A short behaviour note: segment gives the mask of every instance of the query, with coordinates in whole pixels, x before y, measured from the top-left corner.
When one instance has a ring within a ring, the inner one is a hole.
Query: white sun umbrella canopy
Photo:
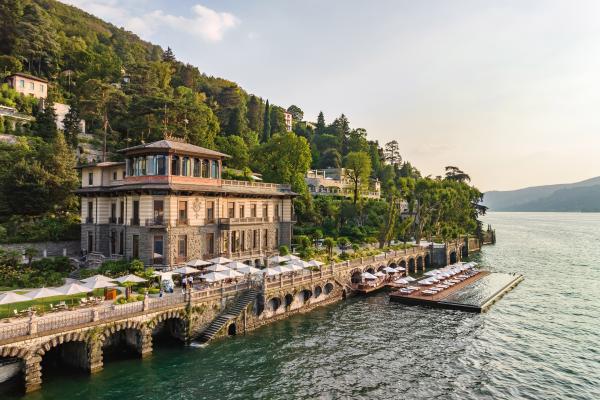
[[[100,274],[97,274],[92,276],[81,280],[81,282],[86,283],[93,281],[102,280],[107,281],[109,282],[115,280],[113,279],[108,277]]]
[[[276,266],[269,269],[272,269],[278,271],[281,273],[285,273],[293,271],[292,267],[285,265],[279,265],[281,266]]]
[[[308,263],[310,266],[319,267],[325,264],[317,260],[310,260]]]
[[[287,261],[300,260],[300,257],[296,256],[292,254],[288,254],[290,255],[283,256],[284,259],[285,257]]]
[[[398,270],[392,267],[386,267],[385,266],[384,271],[390,274],[397,273],[398,271]]]
[[[202,267],[207,266],[212,264],[210,262],[199,259],[194,259],[187,262],[186,265],[190,267]]]
[[[233,262],[226,264],[225,267],[236,270],[242,268],[247,267],[248,265],[238,261],[233,261]]]
[[[393,282],[400,284],[407,284],[410,282],[403,278],[401,278],[396,280]]]
[[[176,273],[181,275],[185,275],[197,273],[201,272],[197,269],[186,265],[178,268],[172,271],[174,273]]]
[[[408,277],[403,278],[410,282],[416,281],[416,279],[410,276],[406,276]]]
[[[57,291],[62,295],[72,295],[84,293],[87,293],[93,290],[88,287],[77,283],[69,283],[54,289]]]
[[[229,270],[229,268],[227,266],[219,264],[215,264],[206,268],[207,271],[214,272],[220,272]]]
[[[262,270],[259,269],[248,265],[244,265],[246,266],[236,269],[236,271],[241,273],[244,274],[255,274],[262,273]]]
[[[89,281],[84,284],[84,286],[88,287],[90,291],[94,290],[95,289],[100,289],[118,286],[115,283],[108,281],[100,279],[97,280]]]
[[[298,264],[287,264],[289,265],[285,265],[286,268],[287,266],[290,270],[291,271],[302,271],[306,268]]]
[[[201,275],[200,274],[200,279],[202,279],[206,281],[207,282],[215,282],[227,279],[227,276],[225,275],[221,272],[209,272],[209,273]]]
[[[146,279],[137,276],[132,274],[128,274],[130,275],[123,276],[116,279],[115,280],[120,283],[137,283],[146,282]]]
[[[25,293],[25,297],[26,297],[31,300],[56,296],[60,296],[62,294],[55,289],[49,288],[39,288]]]
[[[375,274],[376,277],[384,277],[385,275],[386,274],[380,271],[377,271]]]
[[[245,275],[242,273],[232,269],[227,269],[229,270],[219,272],[219,274],[225,275],[228,278],[235,278],[242,277]]]
[[[378,278],[374,275],[368,272],[363,272],[361,275],[363,279],[373,280]]]
[[[223,257],[218,257],[208,260],[209,263],[214,264],[226,264],[232,262],[233,262],[233,260]]]
[[[12,292],[7,292],[0,295],[0,305],[10,304],[15,303],[30,301],[31,299],[22,295]]]
[[[271,263],[282,263],[288,261],[289,261],[286,257],[280,256],[278,255],[276,256],[271,257],[267,260]]]
[[[294,259],[287,263],[288,266],[298,266],[302,268],[307,268],[311,266],[309,263],[300,259]]]

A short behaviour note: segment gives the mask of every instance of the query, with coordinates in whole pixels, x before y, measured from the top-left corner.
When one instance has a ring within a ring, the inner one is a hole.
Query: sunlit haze
[[[170,46],[178,59],[198,66],[202,72],[235,81],[248,91],[285,107],[295,103],[304,110],[306,119],[314,120],[321,109],[328,123],[344,112],[353,127],[362,127],[381,144],[394,139],[400,142],[403,159],[411,161],[425,174],[440,175],[445,165],[456,165],[468,172],[481,190],[511,189],[525,186],[578,181],[600,174],[600,23],[600,1],[506,1],[500,2],[464,1],[310,1],[296,2],[266,1],[215,1],[67,0],[72,4],[164,47]]]

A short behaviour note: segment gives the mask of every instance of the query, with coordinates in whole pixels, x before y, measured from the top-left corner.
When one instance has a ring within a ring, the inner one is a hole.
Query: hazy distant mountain
[[[489,207],[491,211],[561,211],[584,212],[600,212],[600,176],[583,181],[570,184],[561,184],[531,187],[510,191],[491,191],[485,193],[483,204]]]

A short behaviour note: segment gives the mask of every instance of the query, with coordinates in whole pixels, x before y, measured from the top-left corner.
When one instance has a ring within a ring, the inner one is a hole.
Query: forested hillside
[[[448,169],[446,178],[422,178],[418,170],[400,156],[400,144],[395,140],[382,147],[375,141],[369,140],[365,129],[352,127],[347,117],[343,114],[327,122],[322,112],[312,121],[298,105],[272,105],[265,95],[250,94],[234,82],[204,74],[198,67],[181,62],[172,51],[141,40],[135,34],[116,27],[76,8],[51,0],[4,0],[0,6],[0,73],[2,77],[20,71],[48,79],[50,89],[45,111],[41,111],[36,102],[18,95],[4,84],[0,93],[0,103],[34,115],[37,122],[13,132],[7,124],[0,125],[2,132],[21,136],[17,151],[11,151],[11,145],[2,144],[0,215],[6,241],[29,228],[50,238],[64,237],[63,222],[76,220],[77,202],[70,193],[77,184],[75,173],[67,168],[55,168],[49,160],[59,158],[63,165],[76,162],[67,150],[78,145],[79,120],[84,119],[94,144],[115,159],[115,150],[169,136],[183,138],[191,143],[230,154],[229,167],[242,172],[228,172],[231,177],[248,180],[249,170],[262,173],[266,181],[288,183],[300,194],[295,204],[299,220],[298,230],[314,237],[347,235],[356,241],[376,240],[383,244],[397,237],[436,236],[446,238],[476,232],[478,210],[474,205],[482,195],[468,184],[468,176],[454,166]],[[311,199],[303,178],[308,168],[351,167],[356,182],[367,186],[369,178],[381,180],[385,201],[368,201],[355,196],[352,200]],[[71,107],[62,132],[54,127],[53,102],[67,103]],[[415,218],[401,222],[399,206],[401,200],[408,200]],[[285,132],[284,108],[293,115],[293,132]],[[48,194],[57,185],[65,189]],[[51,228],[36,229],[43,223]]]

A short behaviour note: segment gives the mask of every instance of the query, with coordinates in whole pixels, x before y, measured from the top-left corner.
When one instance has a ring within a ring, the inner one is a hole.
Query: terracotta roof
[[[170,140],[162,140],[151,143],[135,146],[119,150],[119,152],[123,153],[127,153],[131,151],[147,149],[170,149],[187,153],[202,155],[206,155],[220,157],[231,157],[229,155],[205,148],[187,143]]]
[[[96,163],[91,163],[80,165],[74,168],[78,169],[86,167],[107,167],[121,165],[125,165],[125,162],[100,162]]]
[[[34,80],[40,81],[41,82],[48,83],[48,81],[47,79],[35,76],[25,73],[19,72],[17,72],[10,75],[9,76],[9,77],[14,76],[19,76]]]

